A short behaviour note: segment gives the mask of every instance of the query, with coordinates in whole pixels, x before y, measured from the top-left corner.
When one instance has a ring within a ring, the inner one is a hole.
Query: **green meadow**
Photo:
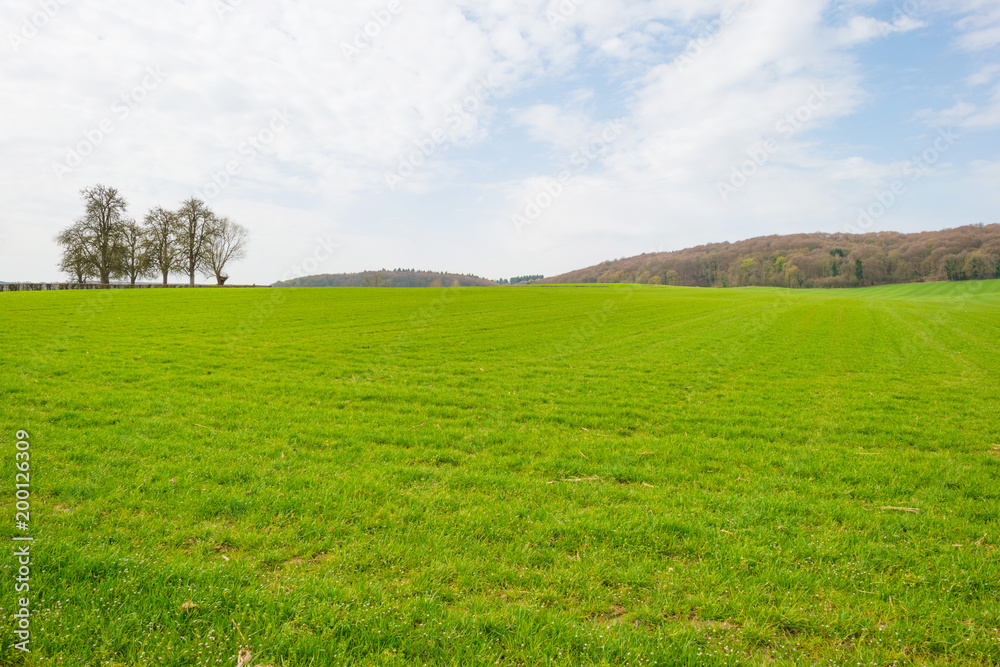
[[[16,562],[8,546],[0,554],[0,665],[235,665],[243,647],[259,665],[998,665],[1000,654],[1000,281],[893,286],[849,291],[592,286],[424,289],[138,290],[0,294],[1,538],[10,546],[15,530],[15,433],[28,431],[31,445],[31,654],[13,648]]]

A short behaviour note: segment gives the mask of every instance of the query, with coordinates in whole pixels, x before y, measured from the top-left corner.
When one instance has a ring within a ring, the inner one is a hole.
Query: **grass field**
[[[373,290],[163,290],[2,294],[0,498],[4,541],[13,538],[15,432],[26,429],[31,441],[32,654],[12,649],[15,559],[0,555],[0,665],[234,665],[241,646],[251,649],[254,665],[785,665],[1000,665],[1000,283],[995,282],[896,286],[854,291],[712,290],[615,286]]]

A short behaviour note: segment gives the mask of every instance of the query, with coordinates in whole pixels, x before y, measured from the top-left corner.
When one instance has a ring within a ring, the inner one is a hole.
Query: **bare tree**
[[[135,285],[138,278],[150,275],[151,266],[145,230],[137,224],[133,218],[122,223],[121,239],[122,251],[122,265],[123,275],[129,278],[131,285]]]
[[[247,228],[224,217],[216,221],[213,232],[206,245],[202,266],[203,273],[209,277],[214,276],[220,286],[225,284],[229,276],[224,273],[225,268],[228,263],[245,257],[249,234]]]
[[[364,275],[362,283],[364,287],[384,287],[388,286],[389,282],[380,272],[371,272]]]
[[[57,240],[65,246],[65,252],[78,253],[78,261],[90,267],[90,272],[106,284],[123,273],[122,259],[123,251],[121,240],[123,217],[127,208],[127,202],[116,189],[101,185],[97,185],[80,191],[86,210],[85,215],[58,236]],[[76,273],[77,277],[83,274]]]
[[[160,207],[156,207],[148,212],[145,217],[144,226],[146,237],[147,249],[151,270],[162,276],[163,285],[167,285],[170,272],[183,268],[181,261],[181,254],[177,238],[179,223],[177,215]]]
[[[192,197],[184,202],[177,212],[178,222],[178,242],[180,261],[183,270],[187,272],[190,281],[190,285],[194,286],[196,272],[203,266],[206,250],[212,237],[217,222],[214,214],[203,201]]]
[[[55,238],[63,247],[63,254],[58,268],[74,278],[78,284],[82,284],[94,275],[93,265],[87,251],[85,237],[81,223],[77,223],[64,230]]]

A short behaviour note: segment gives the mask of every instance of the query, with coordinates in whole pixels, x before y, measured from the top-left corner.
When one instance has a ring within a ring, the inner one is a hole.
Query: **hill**
[[[313,275],[282,282],[275,283],[274,287],[404,287],[493,286],[499,283],[476,276],[404,269],[383,270],[358,273]]]
[[[671,252],[648,254],[615,260],[546,279],[544,283],[631,283],[718,287],[743,286],[818,287],[855,287],[915,282],[955,281],[1000,278],[1000,224],[966,226],[942,231],[909,234],[885,232],[858,235],[818,233],[760,237],[734,243],[718,243]]]

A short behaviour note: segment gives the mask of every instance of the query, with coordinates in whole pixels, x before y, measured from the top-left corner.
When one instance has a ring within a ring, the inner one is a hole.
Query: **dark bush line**
[[[162,289],[185,288],[254,288],[271,287],[268,285],[198,285],[176,284],[165,285],[159,284],[139,284],[117,283],[106,284],[100,283],[9,283],[0,285],[0,292],[42,291],[114,289]]]

